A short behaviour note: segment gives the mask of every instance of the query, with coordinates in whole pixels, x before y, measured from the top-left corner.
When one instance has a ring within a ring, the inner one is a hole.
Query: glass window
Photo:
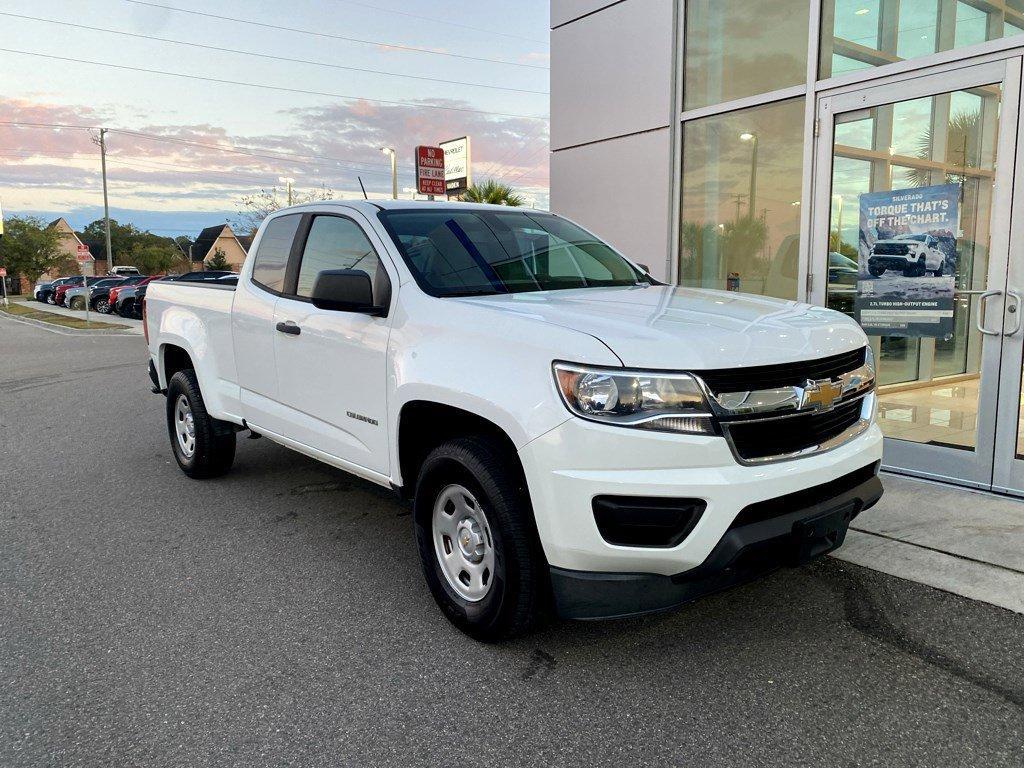
[[[433,295],[444,296],[482,295],[579,288],[639,285],[645,278],[628,262],[608,246],[589,233],[559,217],[531,212],[507,212],[441,210],[382,211],[379,216],[400,246],[403,256],[421,287]]]
[[[362,229],[352,220],[336,216],[318,216],[313,221],[304,249],[297,282],[296,295],[310,298],[318,272],[325,270],[362,270],[370,276],[376,298],[380,293],[381,282],[388,280],[376,253]]]
[[[806,82],[807,38],[809,3],[805,0],[688,0],[686,4],[684,105],[687,110],[720,103],[800,84]]]
[[[268,224],[261,237],[254,263],[252,277],[253,281],[264,287],[277,292],[283,291],[286,268],[294,237],[301,219],[301,215],[286,215],[273,220]]]
[[[990,3],[938,0],[919,0],[899,2],[883,2],[879,0],[823,0],[822,17],[822,38],[818,77],[825,78],[863,69],[968,46],[1024,32],[1024,0],[1008,0]]]
[[[800,98],[685,122],[683,132],[683,155],[679,281],[681,285],[734,290],[791,299],[797,297],[799,233],[802,178],[804,99]]]

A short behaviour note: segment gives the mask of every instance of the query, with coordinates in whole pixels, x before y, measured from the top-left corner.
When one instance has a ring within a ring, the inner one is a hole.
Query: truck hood
[[[805,304],[731,292],[663,286],[652,286],[520,293],[458,299],[505,313],[515,314],[589,334],[604,342],[628,367],[660,369],[704,369],[772,364],[814,359],[855,349],[867,343],[858,324],[838,312]],[[556,356],[571,360],[571,351],[559,351]]]

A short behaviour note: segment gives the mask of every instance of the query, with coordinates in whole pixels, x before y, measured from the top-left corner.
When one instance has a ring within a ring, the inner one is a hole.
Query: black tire
[[[875,266],[869,266],[869,272],[872,276],[877,277],[881,276],[885,273],[886,269],[885,267]]]
[[[414,508],[415,531],[425,577],[434,599],[445,615],[457,627],[478,641],[495,642],[528,633],[547,616],[551,596],[547,568],[534,523],[528,494],[515,457],[510,458],[496,441],[483,437],[465,437],[446,442],[432,451],[422,465],[416,485]],[[481,600],[469,601],[455,591],[445,575],[435,551],[432,523],[434,507],[440,495],[453,484],[462,485],[474,495],[485,513],[494,552],[494,572],[489,581],[487,594]]]
[[[131,314],[130,306],[127,301],[123,301],[117,309],[117,313],[120,317],[125,318],[129,318]]]
[[[942,277],[944,273],[944,265],[940,265],[932,274],[936,277]]]
[[[80,297],[74,297],[71,301],[69,308],[70,309],[78,311],[83,311],[85,308],[85,300]]]
[[[191,368],[175,373],[168,385],[166,414],[170,440],[175,458],[182,471],[191,478],[199,479],[217,477],[229,471],[234,459],[236,444],[234,427],[229,423],[210,417],[206,410],[195,373]],[[179,442],[176,427],[176,406],[182,396],[187,402],[194,424],[194,449],[190,457],[183,449]]]
[[[99,312],[105,314],[110,314],[110,305],[108,299],[105,297],[96,300],[95,305],[95,309]]]

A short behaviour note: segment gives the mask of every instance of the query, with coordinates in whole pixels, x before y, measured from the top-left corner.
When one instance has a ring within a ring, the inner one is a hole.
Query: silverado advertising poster
[[[856,318],[867,334],[893,336],[951,338],[953,331],[953,316],[958,220],[959,183],[862,194],[860,198],[858,281],[854,308]]]

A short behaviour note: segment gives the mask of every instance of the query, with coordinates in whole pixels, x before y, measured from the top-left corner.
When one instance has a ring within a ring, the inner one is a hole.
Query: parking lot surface
[[[601,623],[558,623],[512,644],[489,646],[469,640],[444,621],[422,581],[408,510],[386,491],[263,440],[240,438],[235,469],[221,480],[198,482],[186,478],[173,462],[164,423],[164,399],[149,392],[144,341],[136,336],[65,336],[0,318],[0,692],[0,764],[76,764],[443,764],[829,764],[1022,764],[1024,751],[1024,616],[829,559],[653,617]]]

